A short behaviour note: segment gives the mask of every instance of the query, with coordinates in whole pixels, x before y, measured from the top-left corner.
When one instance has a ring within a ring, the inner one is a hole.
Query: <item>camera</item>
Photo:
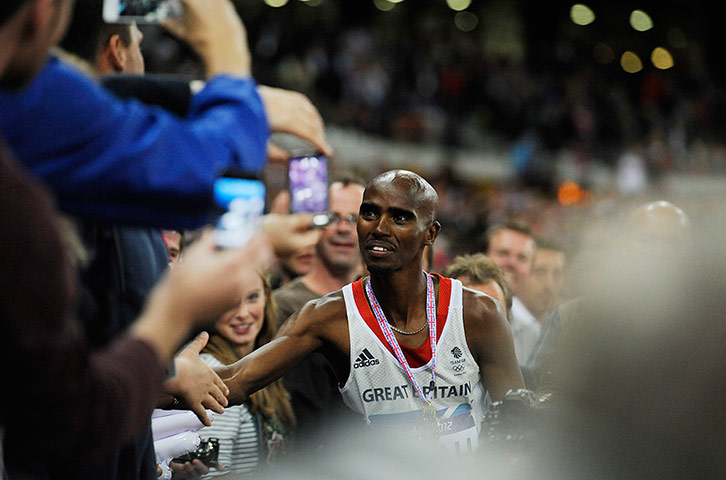
[[[173,462],[181,463],[190,462],[196,459],[198,459],[205,465],[209,467],[215,467],[218,461],[219,449],[219,440],[216,438],[209,438],[205,440],[201,440],[199,447],[195,451],[172,459]]]

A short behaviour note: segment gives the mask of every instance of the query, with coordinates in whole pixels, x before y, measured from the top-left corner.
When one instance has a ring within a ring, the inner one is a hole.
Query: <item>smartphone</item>
[[[217,219],[214,232],[215,241],[218,248],[236,248],[243,247],[259,231],[265,208],[265,184],[257,178],[227,174],[219,177],[214,181],[213,194]]]
[[[307,212],[315,214],[312,221],[317,226],[325,226],[330,222],[329,207],[329,161],[323,154],[294,155],[289,161],[288,170],[288,182],[290,197],[290,213],[297,213]]]
[[[182,6],[179,0],[104,0],[103,9],[103,18],[106,23],[128,23],[135,22],[141,24],[150,24],[159,23],[168,18],[174,17],[179,18],[182,14]]]

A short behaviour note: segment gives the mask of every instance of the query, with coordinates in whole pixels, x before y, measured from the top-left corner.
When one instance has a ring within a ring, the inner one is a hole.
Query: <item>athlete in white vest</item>
[[[283,324],[275,340],[234,364],[222,375],[230,389],[230,404],[243,402],[247,396],[285,373],[310,352],[321,351],[336,371],[345,403],[373,424],[385,424],[403,433],[434,434],[441,445],[453,451],[467,451],[475,448],[487,391],[492,400],[501,400],[509,389],[525,388],[514,352],[511,331],[497,302],[485,294],[462,287],[461,282],[422,272],[423,247],[433,244],[441,228],[436,218],[437,193],[431,185],[415,173],[395,169],[377,176],[366,186],[357,224],[359,246],[370,275],[342,289],[310,302]]]

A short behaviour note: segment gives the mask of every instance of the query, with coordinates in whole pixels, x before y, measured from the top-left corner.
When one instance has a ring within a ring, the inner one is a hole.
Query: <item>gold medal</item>
[[[437,441],[440,433],[440,421],[432,404],[429,400],[424,403],[419,416],[416,429],[418,439],[425,441]]]

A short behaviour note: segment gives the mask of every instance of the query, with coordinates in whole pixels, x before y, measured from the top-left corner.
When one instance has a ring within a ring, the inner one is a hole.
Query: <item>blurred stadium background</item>
[[[558,238],[574,252],[595,239],[582,238],[583,226],[595,222],[602,232],[617,224],[623,211],[650,199],[667,199],[682,206],[696,223],[708,221],[726,188],[726,153],[722,134],[726,121],[723,57],[723,17],[715,3],[696,1],[531,2],[506,0],[236,0],[236,5],[248,29],[255,76],[260,83],[302,91],[314,101],[325,119],[338,166],[354,169],[365,177],[391,167],[406,167],[426,175],[442,194],[441,218],[445,232],[437,246],[437,265],[454,255],[478,249],[485,225],[510,217],[529,221],[537,234]],[[201,67],[190,51],[155,27],[143,27],[148,71],[201,76]],[[268,173],[273,189],[282,185],[284,176],[273,166]]]

